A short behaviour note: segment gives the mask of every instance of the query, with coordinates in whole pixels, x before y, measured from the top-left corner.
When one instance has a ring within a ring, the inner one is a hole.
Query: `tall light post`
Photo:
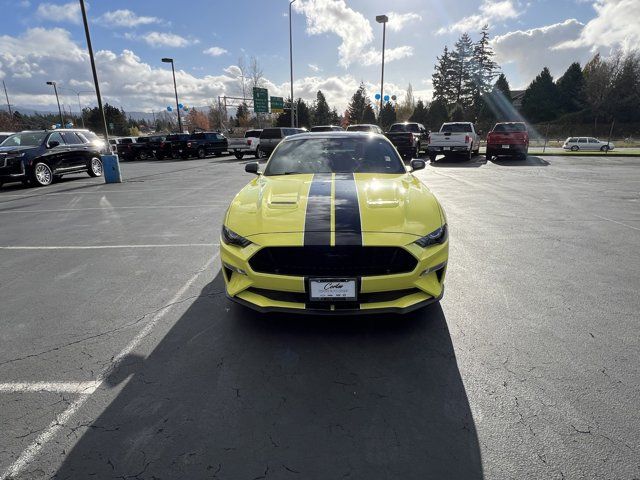
[[[178,119],[178,124],[179,132],[183,134],[183,131],[180,111],[178,97],[176,79],[175,75],[174,60],[171,58],[163,58],[160,60],[164,63],[170,63],[172,68],[173,79],[175,96],[176,104],[176,108]]]
[[[81,120],[83,130],[85,127],[84,117],[80,97],[81,94],[90,93],[94,93],[94,91],[85,90],[83,91],[77,91],[74,89],[67,87],[60,87],[60,90],[66,90],[72,92],[77,96],[79,111],[80,118]]]
[[[293,81],[293,70],[292,47],[292,4],[297,0],[291,0],[289,4],[289,23],[290,57],[290,86],[291,108],[290,112],[291,120],[291,127],[294,128],[294,104]]]
[[[96,96],[99,110],[102,118],[105,137],[105,145],[109,147],[109,142],[108,138],[109,134],[99,86],[99,84],[91,40],[85,5],[84,0],[79,0],[80,4],[84,27],[92,71]]]
[[[383,106],[384,98],[384,66],[385,52],[386,30],[386,24],[388,21],[388,16],[384,15],[379,15],[375,17],[377,22],[383,24],[383,33],[382,56],[382,71],[381,76],[380,99],[380,111],[379,115],[381,115]]]
[[[64,120],[59,100],[57,89],[57,85],[55,81],[47,81],[46,84],[48,85],[52,85],[54,88],[58,109],[59,110],[60,122],[61,128],[64,128]]]

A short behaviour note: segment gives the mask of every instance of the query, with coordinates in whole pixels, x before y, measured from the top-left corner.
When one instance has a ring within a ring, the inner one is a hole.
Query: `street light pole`
[[[381,79],[380,102],[380,109],[379,116],[381,115],[383,106],[384,98],[384,68],[385,52],[386,30],[386,23],[388,22],[388,18],[385,14],[376,16],[376,21],[383,24],[383,34],[382,57],[382,68]]]
[[[54,88],[58,109],[59,110],[60,122],[61,128],[64,128],[64,120],[60,104],[57,90],[57,86],[55,81],[47,81],[46,84],[48,85],[52,85]]]
[[[292,47],[292,4],[297,0],[291,0],[289,4],[289,29],[290,51],[290,87],[291,107],[290,111],[291,121],[291,125],[292,129],[295,126],[294,121],[294,104],[293,81],[293,70]]]
[[[175,75],[174,60],[171,58],[163,58],[160,60],[164,63],[170,63],[172,68],[173,79],[175,96],[176,103],[176,107],[178,119],[178,123],[179,133],[183,133],[183,131],[180,111],[178,97],[176,79]]]
[[[109,143],[109,139],[108,141],[109,134],[99,86],[99,84],[93,51],[91,41],[84,0],[79,0],[80,4],[84,27],[91,66],[98,106],[103,121],[103,125],[105,136],[105,144],[108,149]]]

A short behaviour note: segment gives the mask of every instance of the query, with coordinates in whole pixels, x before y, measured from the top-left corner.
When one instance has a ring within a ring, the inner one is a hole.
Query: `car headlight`
[[[227,244],[232,245],[243,247],[249,246],[252,242],[236,233],[231,230],[223,225],[221,234],[223,242]]]
[[[447,224],[445,224],[440,227],[431,233],[425,236],[414,242],[415,243],[423,248],[433,245],[442,244],[448,239],[448,231]]]

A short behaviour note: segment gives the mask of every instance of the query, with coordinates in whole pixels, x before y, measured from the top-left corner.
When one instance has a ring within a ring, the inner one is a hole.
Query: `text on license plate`
[[[312,279],[309,281],[310,289],[310,301],[337,300],[353,301],[357,299],[356,279]]]
[[[510,145],[502,145],[502,148],[505,149],[509,149],[510,147]]]

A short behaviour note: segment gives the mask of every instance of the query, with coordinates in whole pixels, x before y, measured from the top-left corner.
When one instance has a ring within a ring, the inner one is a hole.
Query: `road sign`
[[[271,96],[270,99],[271,109],[271,113],[282,113],[284,110],[284,101],[283,97],[275,97]]]
[[[253,87],[254,113],[268,113],[269,101],[268,90],[264,88]]]

